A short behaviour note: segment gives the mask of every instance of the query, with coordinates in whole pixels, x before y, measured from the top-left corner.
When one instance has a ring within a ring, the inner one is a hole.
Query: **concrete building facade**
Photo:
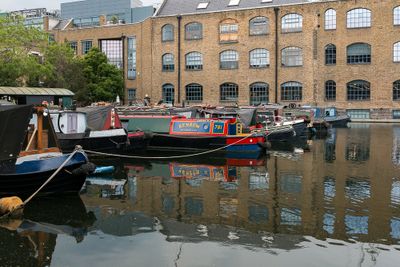
[[[355,118],[400,118],[400,0],[342,0],[334,1],[284,0],[263,1],[259,0],[190,1],[176,0],[165,0],[154,16],[136,24],[111,26],[100,22],[99,26],[82,29],[71,27],[53,31],[58,41],[71,40],[78,42],[88,39],[97,40],[119,37],[124,42],[124,70],[128,69],[129,60],[128,41],[125,37],[136,36],[136,79],[128,79],[126,70],[126,103],[134,97],[143,98],[146,93],[155,101],[162,99],[166,102],[181,106],[183,102],[192,104],[229,105],[237,104],[243,105],[278,102],[293,106],[300,105],[334,106],[347,112]]]

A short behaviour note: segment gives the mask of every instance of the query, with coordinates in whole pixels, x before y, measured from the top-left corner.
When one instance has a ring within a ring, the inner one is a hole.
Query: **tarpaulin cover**
[[[88,127],[90,130],[99,131],[104,129],[109,114],[113,108],[113,106],[100,106],[96,107],[91,107],[79,108],[78,111],[86,113],[87,117],[87,121]]]
[[[201,112],[205,114],[217,115],[219,117],[227,117],[229,116],[238,118],[245,127],[248,127],[255,124],[256,122],[256,108],[235,108],[237,109],[229,108],[225,108],[223,109],[202,109]]]
[[[30,105],[25,105],[23,106],[0,106],[0,162],[9,160],[16,159],[20,152],[22,148],[28,127],[29,122],[31,118],[32,114],[33,107]]]

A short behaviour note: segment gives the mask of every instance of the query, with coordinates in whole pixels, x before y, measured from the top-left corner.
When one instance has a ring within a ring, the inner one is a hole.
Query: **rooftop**
[[[221,11],[244,9],[257,8],[277,6],[302,4],[314,2],[321,2],[336,1],[334,0],[189,0],[164,0],[164,1],[155,16],[168,16],[184,14],[188,14],[205,13]]]
[[[0,87],[0,95],[4,95],[8,96],[15,95],[39,95],[60,96],[73,96],[74,94],[73,92],[67,89],[63,88],[52,88],[30,87]]]

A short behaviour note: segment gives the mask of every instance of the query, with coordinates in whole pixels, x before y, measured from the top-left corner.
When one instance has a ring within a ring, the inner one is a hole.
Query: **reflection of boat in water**
[[[25,208],[23,218],[19,219],[4,220],[0,222],[0,243],[3,244],[0,249],[1,266],[50,266],[53,254],[56,244],[57,235],[61,234],[70,236],[75,238],[76,242],[81,242],[87,233],[89,227],[94,223],[95,219],[93,213],[87,211],[82,201],[79,196],[66,196],[62,198],[41,198],[32,200]]]

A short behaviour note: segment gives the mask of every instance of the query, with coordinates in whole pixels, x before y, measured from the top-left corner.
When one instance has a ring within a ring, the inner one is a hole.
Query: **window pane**
[[[186,70],[201,70],[203,67],[203,61],[202,54],[198,52],[192,52],[186,55]]]
[[[92,47],[92,41],[90,40],[84,40],[86,41],[82,41],[82,54],[87,54]]]
[[[203,99],[203,88],[201,85],[197,84],[190,84],[186,86],[186,100],[189,101],[202,101]]]
[[[223,69],[237,69],[238,67],[238,54],[236,51],[232,50],[228,50],[223,52],[220,54],[220,68]]]
[[[122,40],[118,39],[120,40],[100,40],[101,51],[106,55],[109,63],[116,66],[117,68],[122,69],[123,67],[123,55],[122,44]]]
[[[366,81],[358,80],[350,82],[347,85],[347,99],[350,100],[369,100],[370,98],[370,83]]]
[[[220,42],[228,42],[226,43],[233,42],[237,42],[238,40],[238,22],[232,19],[227,19],[222,22],[221,22],[219,27],[220,35]]]
[[[393,61],[396,62],[400,62],[400,42],[396,43],[395,43],[393,47]]]
[[[162,26],[162,41],[170,41],[174,40],[174,30],[173,25],[169,24]]]
[[[359,9],[354,9],[347,12],[347,28],[356,28],[371,27],[371,11],[367,9],[361,8],[357,8]]]
[[[393,24],[396,25],[400,25],[400,6],[395,8],[394,7],[393,14]]]
[[[127,65],[127,78],[130,79],[136,79],[136,37],[130,37],[126,40],[128,40],[127,55],[128,64]]]
[[[136,99],[136,89],[128,89],[128,101],[131,101]]]
[[[164,84],[162,90],[162,98],[164,103],[173,104],[174,102],[174,89],[173,85],[169,84]]]
[[[223,101],[237,101],[238,99],[238,87],[236,84],[230,83],[225,83],[220,86],[220,100]]]
[[[400,80],[396,81],[393,84],[393,100],[400,100]]]
[[[269,51],[266,49],[255,49],[250,52],[250,67],[255,68],[260,68],[269,66]]]
[[[288,82],[281,85],[281,100],[294,101],[298,101],[302,100],[302,84],[297,82]]]
[[[332,65],[336,64],[336,46],[332,44],[330,44],[325,47],[325,64],[328,65]]]
[[[369,110],[357,109],[351,109],[347,110],[347,115],[349,115],[351,119],[369,119],[370,117],[370,112]],[[353,155],[359,153],[354,153],[353,151]],[[354,152],[354,149],[353,150]]]
[[[333,9],[328,9],[325,13],[325,29],[328,30],[336,29],[336,11]]]
[[[188,40],[193,40],[202,39],[202,24],[200,23],[190,23],[185,26],[185,39]]]
[[[361,64],[370,63],[371,61],[371,47],[369,44],[361,43],[356,43],[358,44],[353,44],[348,46],[347,49],[347,63],[352,64]]]
[[[269,85],[265,83],[255,83],[250,86],[250,105],[256,105],[265,104],[269,102]]]
[[[162,71],[167,72],[175,71],[174,70],[174,56],[171,54],[164,54],[162,58]]]
[[[282,31],[283,33],[290,32],[298,32],[302,31],[302,21],[303,19],[301,15],[297,14],[289,14],[282,17]]]
[[[71,41],[70,43],[69,41],[69,45],[74,52],[75,55],[77,55],[78,47],[78,43],[75,41]]]
[[[336,83],[333,81],[327,81],[325,84],[325,96],[326,100],[332,101],[336,100]]]
[[[268,26],[269,28],[268,18],[264,17],[256,17],[252,19],[251,19],[249,23],[250,30],[249,31],[250,35],[264,35],[268,33]]]
[[[287,47],[282,50],[282,66],[302,66],[303,64],[303,60],[302,49],[298,47]]]

